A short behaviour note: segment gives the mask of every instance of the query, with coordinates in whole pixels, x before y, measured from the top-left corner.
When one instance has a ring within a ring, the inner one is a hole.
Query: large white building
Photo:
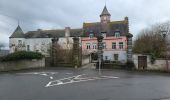
[[[43,30],[39,29],[36,31],[30,31],[26,33],[24,33],[19,25],[18,26],[11,36],[10,35],[9,43],[10,49],[10,53],[12,53],[16,51],[30,51],[39,52],[46,56],[49,56],[50,53],[49,53],[52,42],[52,38],[58,38],[58,42],[61,47],[67,49],[72,49],[73,39],[71,38],[79,36],[81,32],[81,29],[70,29],[70,27],[66,27],[65,29],[59,30]]]

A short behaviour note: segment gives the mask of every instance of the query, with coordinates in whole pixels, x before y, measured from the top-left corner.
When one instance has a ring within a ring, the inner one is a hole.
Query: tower
[[[105,5],[103,10],[100,16],[101,23],[106,23],[110,22],[110,19],[111,15],[108,11],[106,5]]]
[[[10,46],[9,44],[10,49],[10,53],[12,53],[16,51],[21,51],[25,50],[25,37],[24,33],[19,25],[18,25],[14,32],[12,34],[9,38],[9,40]]]

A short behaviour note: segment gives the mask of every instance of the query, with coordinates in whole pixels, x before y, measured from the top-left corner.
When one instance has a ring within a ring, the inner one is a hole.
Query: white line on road
[[[32,72],[30,73],[18,73],[20,74],[24,74],[28,75],[26,74],[31,75],[39,75],[49,77],[50,79],[54,79],[53,75],[59,74],[57,73],[59,72]]]
[[[70,77],[57,80],[51,81],[44,87],[50,87],[60,85],[64,85],[74,83],[83,82],[95,80],[111,79],[117,79],[120,77],[108,76],[94,77],[81,77],[85,75],[86,74],[81,74],[83,75],[79,75]]]

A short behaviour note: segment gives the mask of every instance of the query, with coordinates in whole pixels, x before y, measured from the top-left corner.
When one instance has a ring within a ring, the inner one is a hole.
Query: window
[[[94,37],[94,34],[92,30],[91,30],[89,34],[89,37],[92,38]]]
[[[93,43],[93,49],[97,49],[97,44],[95,43]]]
[[[22,40],[18,40],[18,44],[21,45],[22,44]]]
[[[105,60],[108,60],[108,56],[105,56]]]
[[[27,51],[30,51],[30,45],[27,45]]]
[[[114,54],[114,60],[117,61],[118,61],[119,55],[118,54]]]
[[[104,41],[103,45],[103,49],[106,49],[106,43]]]
[[[115,37],[120,37],[120,32],[115,32]]]
[[[119,49],[123,49],[123,42],[119,42]]]
[[[112,49],[116,49],[116,42],[113,42],[112,45]]]
[[[94,36],[93,32],[92,34],[91,32],[89,35],[90,38],[93,38]]]
[[[90,49],[90,43],[87,43],[86,46],[87,49]]]

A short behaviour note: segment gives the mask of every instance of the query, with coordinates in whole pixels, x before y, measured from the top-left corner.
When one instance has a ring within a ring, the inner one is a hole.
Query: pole
[[[101,75],[101,71],[102,59],[103,55],[102,57],[103,53],[103,50],[102,52],[103,46],[103,42],[102,44],[103,36],[99,36],[97,37],[98,45],[98,66],[99,70],[98,68],[99,72],[99,75]]]
[[[101,57],[99,60],[99,75],[101,75]]]
[[[165,39],[165,47],[166,45],[165,50],[165,56],[166,64],[167,72],[169,72],[169,66],[167,54],[168,54],[167,51],[167,46],[166,37]]]
[[[168,31],[161,31],[165,42],[165,55],[166,67],[167,72],[169,72],[169,67],[167,53],[168,55],[167,50],[167,43],[166,36]]]

